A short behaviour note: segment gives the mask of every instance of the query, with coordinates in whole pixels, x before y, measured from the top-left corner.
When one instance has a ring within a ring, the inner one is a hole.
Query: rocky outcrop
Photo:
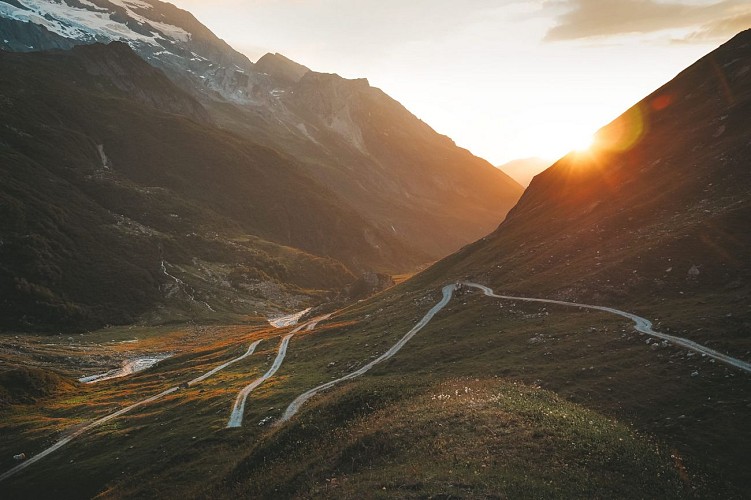
[[[255,65],[256,70],[267,74],[280,81],[290,83],[297,83],[311,70],[305,66],[293,61],[282,55],[277,53],[268,53],[257,61]]]
[[[71,49],[77,42],[52,32],[43,26],[30,22],[24,22],[0,16],[0,49],[8,51],[19,52],[59,49]]]

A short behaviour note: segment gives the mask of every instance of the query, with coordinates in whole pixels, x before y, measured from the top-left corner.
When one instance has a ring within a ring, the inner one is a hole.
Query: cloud
[[[751,11],[749,13],[727,18],[716,20],[705,24],[685,37],[674,41],[688,43],[720,40],[724,40],[741,31],[751,28]]]
[[[642,34],[674,29],[686,29],[691,32],[684,40],[705,41],[709,39],[724,39],[750,26],[751,6],[747,0],[724,0],[709,4],[683,3],[674,1],[669,3],[652,0],[553,0],[546,3],[547,8],[563,11],[556,18],[556,25],[549,30],[545,37],[545,41],[560,41],[599,37],[606,37],[629,34]]]

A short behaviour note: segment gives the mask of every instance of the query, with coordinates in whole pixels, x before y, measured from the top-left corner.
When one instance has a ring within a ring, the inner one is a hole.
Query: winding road
[[[462,282],[458,284],[474,288],[482,291],[486,296],[500,299],[520,301],[545,303],[573,307],[597,310],[618,315],[633,321],[636,330],[645,334],[668,341],[717,360],[747,372],[751,372],[751,364],[719,352],[687,339],[654,331],[650,321],[634,314],[608,307],[545,299],[499,295],[494,293],[492,289],[486,286],[471,282]],[[289,420],[305,402],[320,392],[330,388],[344,381],[353,379],[367,372],[374,366],[392,357],[418,332],[428,324],[438,312],[448,304],[458,286],[453,284],[442,287],[443,297],[413,328],[388,351],[378,358],[359,369],[344,376],[311,389],[297,397],[288,407],[276,425],[281,424]]]
[[[634,322],[634,328],[641,333],[670,342],[722,362],[751,374],[751,363],[724,354],[687,339],[655,331],[650,321],[637,315],[613,308],[593,305],[547,299],[510,296],[496,294],[490,287],[471,282],[464,282],[459,284],[450,284],[443,287],[441,300],[432,307],[419,322],[385,353],[357,370],[339,378],[325,383],[307,391],[299,396],[289,405],[275,425],[280,425],[293,417],[303,404],[320,392],[328,389],[342,382],[361,376],[377,365],[393,357],[449,303],[458,285],[474,288],[483,292],[485,296],[506,300],[542,303],[602,311],[623,317]],[[227,427],[241,427],[246,400],[252,391],[276,373],[283,363],[290,340],[294,335],[303,329],[313,330],[320,321],[330,318],[330,314],[310,320],[298,326],[282,339],[276,358],[270,369],[262,376],[245,387],[237,396]],[[156,401],[179,390],[181,386],[176,386],[92,422],[77,430],[43,451],[4,473],[0,475],[0,481],[7,479],[52,453],[90,430],[139,407]],[[251,344],[245,354],[231,360],[188,382],[188,386],[198,384],[223,369],[253,354],[261,339]]]
[[[687,339],[659,332],[652,329],[652,322],[640,316],[613,308],[608,307],[545,299],[499,295],[494,293],[489,287],[471,282],[465,282],[464,285],[481,290],[486,296],[495,298],[528,302],[537,302],[602,311],[618,315],[633,321],[635,329],[640,332],[672,343],[702,354],[747,372],[751,372],[751,363],[746,362],[719,352]]]
[[[57,442],[53,445],[0,475],[0,481],[7,479],[56,451],[80,436],[91,430],[139,407],[156,401],[181,389],[179,385],[168,389],[156,395],[133,404],[92,422],[79,429]],[[187,385],[190,386],[200,383],[216,373],[233,364],[240,361],[253,354],[261,339],[251,344],[247,351],[242,355],[231,360],[188,382]]]
[[[245,354],[239,357],[233,359],[221,365],[216,367],[203,375],[192,380],[188,382],[188,386],[192,386],[201,382],[205,380],[220,371],[235,363],[240,361],[253,354],[256,348],[261,342],[261,340],[258,340],[251,344]]]
[[[252,382],[240,391],[235,401],[227,427],[228,428],[238,428],[242,426],[245,404],[249,394],[278,371],[285,357],[288,346],[290,340],[295,334],[304,329],[308,331],[315,329],[319,322],[323,321],[329,318],[332,314],[327,314],[313,319],[298,326],[282,339],[277,355],[271,368],[262,376]]]
[[[246,400],[251,392],[276,373],[284,360],[290,339],[295,335],[291,332],[282,339],[277,355],[271,367],[266,373],[243,388],[238,395],[235,401],[227,427],[228,428],[236,428],[241,427],[242,423]]]
[[[344,381],[353,379],[364,374],[376,365],[385,361],[391,358],[408,343],[411,338],[429,323],[435,315],[447,305],[452,297],[457,285],[451,284],[443,287],[442,291],[443,295],[442,299],[432,308],[428,312],[418,323],[393,346],[387,351],[379,357],[365,365],[359,369],[340,378],[323,384],[307,391],[296,398],[288,407],[278,422],[277,425],[287,421],[296,413],[303,404],[318,393]]]

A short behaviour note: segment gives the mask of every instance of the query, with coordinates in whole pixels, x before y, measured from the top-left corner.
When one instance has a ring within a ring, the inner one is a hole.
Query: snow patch
[[[80,382],[88,384],[99,382],[116,378],[120,378],[146,370],[154,366],[159,362],[172,356],[172,354],[160,354],[154,356],[131,359],[125,362],[120,368],[114,369],[104,373],[95,375],[82,377],[77,380]]]
[[[268,319],[269,323],[276,328],[282,328],[295,325],[299,322],[300,318],[309,312],[311,308],[306,309],[298,312],[283,316]]]
[[[19,0],[28,10],[21,9],[0,1],[0,16],[24,22],[31,22],[45,27],[50,31],[63,37],[87,43],[117,41],[125,41],[130,44],[141,43],[162,48],[156,38],[166,38],[183,42],[188,42],[192,38],[188,32],[176,26],[147,18],[132,9],[151,10],[153,5],[137,0],[111,0],[111,4],[125,9],[127,17],[142,26],[148,26],[158,31],[149,36],[135,31],[125,24],[110,19],[111,10],[99,7],[87,0],[80,3],[87,8],[70,6],[65,3],[45,0]]]

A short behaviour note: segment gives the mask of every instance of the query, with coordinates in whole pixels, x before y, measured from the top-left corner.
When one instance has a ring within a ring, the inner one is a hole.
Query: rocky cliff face
[[[267,74],[279,81],[291,83],[298,83],[305,75],[311,71],[309,68],[293,61],[278,53],[273,54],[268,53],[256,62],[255,67],[256,70]]]

